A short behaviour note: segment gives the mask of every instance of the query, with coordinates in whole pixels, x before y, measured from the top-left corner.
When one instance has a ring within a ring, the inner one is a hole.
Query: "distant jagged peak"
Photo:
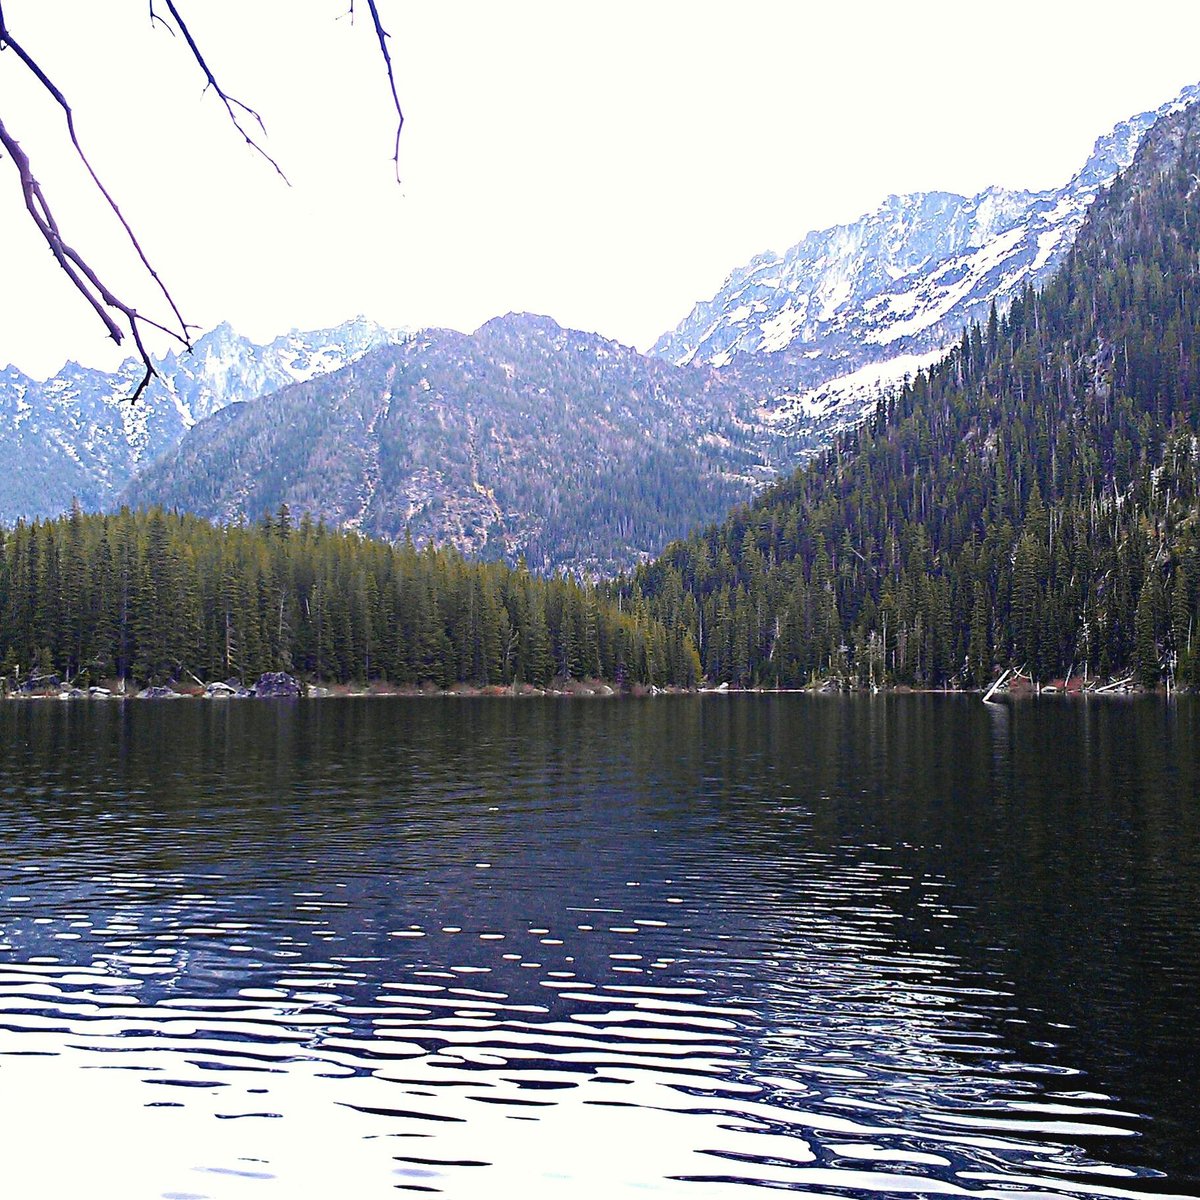
[[[129,481],[135,471],[174,446],[189,428],[231,404],[258,399],[266,393],[334,371],[404,335],[361,316],[328,329],[284,334],[263,345],[253,342],[226,320],[196,338],[192,352],[171,352],[156,361],[157,375],[135,405],[127,401],[144,369],[136,359],[127,359],[113,372],[69,362],[50,378],[30,379],[13,367],[0,372],[0,471],[13,471],[49,446],[57,457],[52,478],[32,477],[8,508],[0,499],[0,524],[25,516],[56,515],[73,494],[89,508],[104,506]]]
[[[161,374],[167,376],[198,362],[219,360],[233,355],[246,358],[260,358],[264,355],[298,349],[335,348],[357,355],[376,346],[402,340],[407,334],[406,328],[386,326],[360,314],[334,326],[322,329],[302,330],[295,328],[261,344],[242,334],[227,318],[193,338],[191,351],[174,348],[154,360]],[[83,376],[121,378],[142,373],[143,367],[137,359],[128,359],[112,372],[100,368],[83,366],[69,359],[60,370],[50,375],[28,376],[11,365],[0,369],[5,377],[19,377],[42,385],[56,379],[75,378]]]
[[[970,198],[947,190],[893,194],[853,221],[809,232],[784,253],[766,252],[732,271],[712,298],[698,302],[683,322],[660,337],[649,352],[680,365],[740,366],[781,373],[780,386],[813,387],[853,366],[899,354],[924,353],[950,343],[965,324],[986,313],[993,301],[1003,308],[1027,282],[1044,282],[1066,254],[1091,202],[1132,160],[1140,140],[1159,117],[1178,111],[1200,96],[1200,84],[1189,86],[1166,104],[1123,121],[1097,140],[1088,161],[1061,188],[1033,191],[988,187]]]
[[[228,339],[237,335],[231,323],[226,319],[221,321],[209,331],[201,336],[207,339],[220,340]]]
[[[1200,99],[1200,83],[1186,85],[1177,96],[1155,109],[1146,111],[1116,124],[1112,129],[1098,138],[1088,159],[1068,184],[1068,188],[1079,188],[1106,186],[1118,172],[1126,169],[1132,162],[1139,143],[1149,128],[1159,119],[1179,112]]]

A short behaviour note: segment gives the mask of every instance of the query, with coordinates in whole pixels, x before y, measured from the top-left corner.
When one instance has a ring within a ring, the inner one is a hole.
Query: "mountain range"
[[[707,527],[696,516],[760,479],[746,408],[754,400],[726,370],[661,361],[537,316],[509,314],[468,335],[432,330],[372,351],[336,371],[221,410],[198,425],[128,493],[140,505],[171,496],[223,523],[155,508],[18,525],[0,544],[0,650],[7,664],[161,680],[198,663],[206,674],[293,667],[314,679],[392,679],[441,686],[596,677],[694,686],[699,678],[732,686],[986,686],[1001,668],[1055,688],[1200,685],[1200,102],[1156,120],[1128,168],[1096,199],[1061,266],[1040,290],[1028,281],[1006,309],[968,327],[950,350],[803,466]],[[630,573],[597,588],[564,579],[536,582],[529,571],[413,545],[448,530],[484,557],[534,555],[541,571],[579,561],[596,574],[668,537],[672,521],[694,530]],[[287,511],[323,513],[341,532]],[[355,535],[361,529],[400,541],[395,547]]]
[[[290,510],[380,538],[449,543],[471,555],[525,562],[543,573],[561,567],[589,576],[612,573],[653,555],[667,540],[747,499],[776,473],[759,451],[752,397],[715,371],[674,366],[593,334],[563,329],[547,317],[513,314],[488,322],[473,334],[431,329],[374,351],[347,367],[248,404],[233,404],[192,430],[180,445],[142,473],[121,497],[134,505],[175,505],[218,521],[253,520],[286,504]]]
[[[644,355],[595,335],[562,329],[548,318],[509,314],[468,335],[441,329],[406,335],[362,319],[328,330],[290,334],[258,346],[224,325],[199,339],[192,354],[169,354],[142,402],[127,403],[139,368],[132,360],[113,375],[69,364],[50,381],[33,381],[10,367],[0,371],[0,522],[62,512],[76,499],[85,510],[156,501],[220,520],[254,519],[281,504],[375,536],[454,544],[463,552],[593,575],[628,568],[692,526],[712,522],[871,413],[882,395],[939,359],[969,321],[985,320],[995,304],[1002,313],[1023,288],[1049,277],[1067,253],[1090,207],[1125,166],[1151,124],[1200,96],[1198,85],[1156,111],[1134,116],[1098,140],[1089,159],[1062,188],[1031,192],[990,188],[971,198],[938,191],[893,197],[854,222],[809,234],[784,255],[762,254],[731,274],[722,287]]]
[[[76,500],[87,510],[106,509],[139,470],[179,443],[190,428],[230,403],[254,399],[286,385],[329,372],[399,335],[361,317],[330,329],[305,333],[293,331],[264,345],[255,344],[224,324],[197,339],[191,353],[171,353],[155,363],[158,375],[135,405],[128,401],[143,371],[139,361],[130,358],[114,374],[68,362],[54,377],[39,382],[8,366],[0,369],[0,523],[62,513]]]
[[[937,360],[971,322],[986,320],[993,303],[1003,310],[1027,284],[1040,285],[1058,269],[1095,198],[1131,163],[1140,140],[1159,118],[1180,111],[1200,96],[1200,85],[1191,85],[1166,104],[1123,121],[1097,141],[1089,158],[1063,186],[1038,192],[989,188],[972,197],[945,192],[926,192],[887,197],[879,207],[850,223],[812,232],[783,254],[764,253],[732,272],[712,298],[697,304],[679,326],[658,338],[650,353],[680,364],[703,363],[736,372],[761,393],[773,418],[819,443],[872,408],[881,390]]]

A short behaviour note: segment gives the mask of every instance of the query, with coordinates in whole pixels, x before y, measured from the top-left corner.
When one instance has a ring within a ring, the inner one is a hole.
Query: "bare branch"
[[[0,143],[17,168],[26,209],[47,246],[77,291],[86,299],[114,342],[119,345],[124,340],[125,332],[114,313],[123,318],[145,370],[143,377],[130,399],[136,402],[157,372],[141,337],[141,325],[157,329],[188,346],[187,337],[143,316],[116,296],[81,255],[64,240],[56,220],[33,173],[28,156],[0,119]]]
[[[0,40],[6,48],[10,49],[60,107],[64,115],[70,142],[90,178],[121,225],[140,261],[157,286],[178,323],[180,334],[179,340],[188,346],[187,325],[171,294],[154,268],[128,221],[112,195],[98,176],[83,148],[76,131],[73,110],[60,88],[52,81],[41,67],[13,37],[4,22],[2,9],[0,9]]]
[[[0,0],[0,52],[9,48],[63,113],[70,144],[94,185],[121,226],[137,256],[164,298],[179,328],[171,328],[145,316],[119,298],[78,251],[65,241],[22,147],[0,121],[0,145],[16,166],[26,209],[50,251],[74,287],[91,307],[116,345],[130,336],[146,371],[130,399],[136,402],[157,373],[142,338],[143,329],[157,329],[190,350],[189,327],[116,201],[97,174],[77,134],[73,110],[64,93],[20,42],[14,40],[6,23]],[[170,21],[156,9],[156,0],[147,0],[151,26],[160,25],[174,36],[181,35],[206,80],[205,90],[212,89],[223,104],[231,123],[249,146],[266,160],[286,184],[287,176],[246,125],[253,124],[265,135],[265,125],[258,111],[223,90],[174,0],[157,0],[165,9]],[[400,103],[388,41],[390,36],[382,26],[377,0],[366,0],[384,66],[397,120],[393,156],[397,182],[399,182],[399,145],[405,118]],[[355,18],[356,0],[348,0],[350,21]]]
[[[387,42],[390,35],[383,29],[377,5],[377,0],[367,0],[368,9],[372,18],[380,50],[385,66],[389,88],[397,118],[393,158],[396,180],[400,183],[399,155],[400,139],[404,121],[404,117],[397,91],[392,62]],[[354,6],[352,1],[350,12],[353,17]]]
[[[283,181],[290,186],[290,182],[278,163],[246,129],[239,113],[251,118],[265,135],[265,125],[259,113],[248,105],[227,93],[220,85],[173,0],[165,0],[166,7],[187,44],[192,56],[206,77],[206,89],[211,88],[223,104],[231,122],[244,139],[246,143],[267,161]],[[155,17],[153,6],[151,2],[151,15]]]
[[[173,36],[175,36],[175,31],[168,22],[164,20],[156,11],[154,5],[154,0],[149,0],[149,17],[152,28],[156,24],[160,25]]]

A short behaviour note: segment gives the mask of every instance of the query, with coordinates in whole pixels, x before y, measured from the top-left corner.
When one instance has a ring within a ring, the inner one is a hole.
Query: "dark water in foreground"
[[[768,1186],[822,1196],[1200,1194],[1200,704],[1043,701],[990,710],[971,698],[780,696],[597,701],[376,700],[293,703],[4,704],[0,710],[0,1185],[11,1196],[372,1197],[407,1189],[464,1197],[744,1196]]]

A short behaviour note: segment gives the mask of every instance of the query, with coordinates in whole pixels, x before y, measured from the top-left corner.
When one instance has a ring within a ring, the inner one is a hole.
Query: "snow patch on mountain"
[[[876,209],[847,224],[812,232],[783,254],[764,253],[733,271],[711,299],[698,303],[683,323],[660,338],[649,353],[682,365],[705,365],[751,378],[764,390],[797,397],[792,413],[798,418],[810,407],[813,422],[828,419],[836,392],[822,392],[823,385],[857,377],[858,369],[893,360],[904,365],[927,360],[956,339],[966,325],[986,319],[992,303],[1003,309],[1026,284],[1041,284],[1063,260],[1093,200],[1131,161],[1141,138],[1155,121],[1200,98],[1200,85],[1192,85],[1159,109],[1132,117],[1098,139],[1088,160],[1063,187],[1039,192],[989,188],[972,197],[939,191],[887,197]],[[846,411],[857,411],[857,385],[848,385]]]
[[[0,523],[62,513],[75,498],[87,509],[104,508],[138,471],[178,444],[189,428],[232,403],[246,401],[340,368],[378,346],[403,339],[404,334],[360,317],[331,329],[307,332],[294,331],[259,346],[223,324],[197,339],[191,352],[171,353],[155,363],[158,374],[136,403],[130,401],[144,370],[140,362],[130,358],[111,374],[69,362],[52,378],[36,381],[11,366],[0,369]]]
[[[920,354],[903,354],[882,362],[872,363],[826,381],[820,385],[797,393],[779,395],[761,410],[762,418],[777,431],[812,433],[814,426],[821,426],[821,432],[829,434],[856,424],[873,412],[878,402],[906,380],[939,361],[950,347],[946,346]]]
[[[1027,234],[1019,227],[994,236],[968,253],[945,260],[931,273],[920,277],[909,291],[877,297],[868,304],[881,323],[865,333],[865,341],[883,345],[913,337],[931,327],[941,325],[952,311],[982,287],[986,288],[994,272],[1005,265]],[[1020,272],[1009,271],[1004,278],[1005,284],[1020,277]]]

